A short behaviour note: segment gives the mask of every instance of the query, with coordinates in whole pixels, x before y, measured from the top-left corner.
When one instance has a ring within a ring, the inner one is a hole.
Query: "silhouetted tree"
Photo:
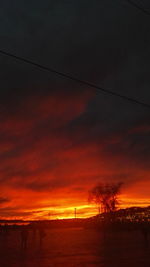
[[[116,210],[118,203],[118,195],[120,191],[121,187],[123,183],[120,182],[118,183],[105,184],[101,183],[94,187],[89,193],[89,201],[94,203],[97,205],[98,205],[100,211],[100,207],[102,212],[111,212]]]

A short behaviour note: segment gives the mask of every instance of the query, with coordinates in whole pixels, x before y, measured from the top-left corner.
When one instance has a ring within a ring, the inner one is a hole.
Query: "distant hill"
[[[124,209],[120,209],[112,213],[104,213],[88,218],[59,219],[53,220],[36,220],[34,221],[30,220],[24,221],[26,220],[0,220],[0,224],[2,225],[6,224],[10,225],[13,224],[18,225],[29,224],[32,226],[38,226],[43,225],[46,227],[56,228],[69,227],[85,227],[88,225],[92,225],[96,223],[101,221],[103,222],[106,218],[111,221],[111,218],[115,218],[115,220],[122,221],[128,220],[129,221],[145,221],[145,220],[150,222],[150,206],[146,207],[132,207]]]
[[[124,220],[139,221],[145,220],[150,221],[150,206],[146,207],[133,207],[122,209],[120,209],[112,213],[103,213],[96,216],[94,217],[98,218],[102,220],[108,216],[113,214],[116,219],[120,220]]]

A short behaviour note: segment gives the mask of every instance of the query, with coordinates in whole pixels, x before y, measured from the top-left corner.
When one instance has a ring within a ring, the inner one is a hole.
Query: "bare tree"
[[[119,202],[118,201],[118,195],[120,192],[121,187],[123,183],[120,182],[118,183],[105,184],[101,183],[94,187],[89,193],[89,201],[95,203],[98,207],[100,212],[101,209],[101,212],[108,212],[115,211]]]

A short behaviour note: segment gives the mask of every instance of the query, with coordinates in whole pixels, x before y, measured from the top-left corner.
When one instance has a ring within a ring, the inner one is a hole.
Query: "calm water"
[[[134,232],[130,233],[125,233],[109,234],[105,236],[102,233],[95,230],[87,229],[59,229],[55,230],[47,230],[46,235],[41,246],[40,246],[38,233],[29,232],[28,245],[26,250],[21,249],[20,242],[20,231],[12,231],[8,234],[1,234],[0,239],[0,267],[10,267],[12,266],[17,267],[30,267],[68,266],[85,266],[120,267],[135,267],[150,267],[150,249],[146,248],[141,233]]]

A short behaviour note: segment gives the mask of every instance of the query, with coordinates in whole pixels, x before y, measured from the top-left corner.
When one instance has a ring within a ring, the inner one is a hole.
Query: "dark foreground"
[[[8,233],[4,233],[0,235],[0,266],[3,267],[28,267],[32,267],[67,266],[89,266],[112,267],[150,267],[150,249],[145,242],[141,233],[137,231],[130,232],[126,231],[112,233],[112,232],[105,235],[100,231],[92,229],[80,229],[75,228],[73,229],[55,229],[51,230],[47,229],[45,232],[46,234],[40,244],[40,242],[38,233],[29,232],[27,243],[27,248],[21,248],[21,239],[20,231],[12,230]]]

